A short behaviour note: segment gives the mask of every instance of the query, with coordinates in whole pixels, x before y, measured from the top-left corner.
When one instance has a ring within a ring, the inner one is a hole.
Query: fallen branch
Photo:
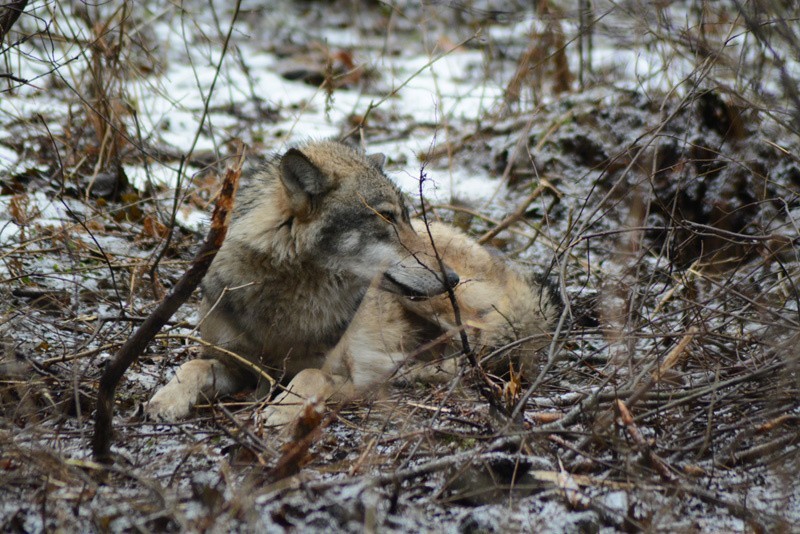
[[[244,150],[242,150],[234,167],[227,170],[212,217],[210,230],[205,240],[188,269],[171,291],[125,343],[106,367],[100,380],[92,446],[93,456],[98,462],[111,463],[110,447],[113,429],[113,410],[115,390],[120,380],[125,372],[177,310],[191,295],[202,279],[223,242],[226,234],[243,162]]]
[[[790,433],[776,438],[765,443],[758,444],[740,452],[732,452],[727,456],[723,456],[715,461],[716,466],[724,468],[731,468],[738,465],[742,465],[759,460],[763,463],[768,463],[768,456],[777,451],[788,454],[791,450],[800,440],[797,433]]]
[[[684,357],[686,349],[697,333],[697,329],[692,326],[673,349],[668,354],[664,361],[652,375],[652,379],[655,383],[659,381]]]
[[[664,460],[654,452],[641,433],[635,423],[632,415],[625,404],[622,400],[617,400],[616,405],[621,423],[625,426],[626,430],[641,453],[645,455],[664,480],[672,482],[676,480],[676,476],[674,475],[666,461]]]
[[[667,375],[675,365],[681,361],[687,354],[686,350],[689,344],[697,334],[698,330],[692,326],[683,336],[676,346],[672,348],[660,366],[648,376],[644,378],[643,383],[627,398],[627,405],[632,407],[636,404],[650,392],[655,384],[662,381],[663,377]]]

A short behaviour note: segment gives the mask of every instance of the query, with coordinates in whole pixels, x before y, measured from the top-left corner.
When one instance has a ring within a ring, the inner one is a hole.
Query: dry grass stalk
[[[551,69],[549,73],[552,79],[552,90],[556,93],[570,91],[574,77],[569,68],[566,47],[566,38],[559,19],[560,15],[557,9],[551,6],[549,1],[538,2],[538,15],[547,20],[545,28],[542,32],[531,31],[530,36],[531,44],[519,59],[516,70],[505,90],[505,99],[508,104],[518,104],[522,96],[523,87],[530,85],[534,102],[538,100],[538,94],[542,91],[544,82],[548,76],[547,66],[551,63]]]

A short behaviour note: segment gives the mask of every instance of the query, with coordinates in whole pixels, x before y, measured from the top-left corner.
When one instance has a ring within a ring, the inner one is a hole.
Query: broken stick
[[[211,220],[211,225],[207,236],[193,260],[189,268],[170,292],[160,303],[120,349],[106,367],[101,377],[98,393],[94,433],[92,439],[92,449],[95,460],[104,463],[113,463],[110,450],[113,430],[113,418],[115,390],[125,372],[177,310],[191,295],[202,279],[223,242],[226,234],[244,158],[244,150],[242,150],[234,167],[227,169]]]

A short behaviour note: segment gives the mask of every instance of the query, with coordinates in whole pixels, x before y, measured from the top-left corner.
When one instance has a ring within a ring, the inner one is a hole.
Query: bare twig
[[[155,258],[149,271],[149,275],[155,292],[157,277],[157,269],[160,261],[170,245],[174,230],[178,207],[182,189],[182,175],[187,164],[190,160],[201,135],[204,130],[204,125],[208,117],[210,104],[220,73],[223,61],[226,56],[229,45],[236,21],[240,12],[241,0],[236,0],[232,17],[214,73],[207,95],[205,95],[203,109],[194,138],[187,153],[182,155],[177,175],[177,182],[174,193],[173,204],[171,211],[169,229],[163,246]]]
[[[527,196],[520,204],[514,212],[505,218],[493,228],[478,239],[478,243],[485,244],[489,242],[502,231],[524,217],[525,213],[532,202],[533,202],[548,188],[554,188],[544,180]]]

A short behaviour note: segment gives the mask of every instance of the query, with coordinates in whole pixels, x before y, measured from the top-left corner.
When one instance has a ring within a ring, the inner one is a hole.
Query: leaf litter
[[[673,2],[650,11],[645,3],[596,3],[581,17],[572,3],[547,1],[535,9],[524,2],[439,4],[340,2],[242,2],[223,54],[235,8],[228,3],[146,1],[108,5],[32,2],[3,45],[5,77],[0,104],[0,337],[0,524],[9,531],[75,530],[534,531],[790,531],[800,523],[798,361],[798,228],[800,177],[797,108],[783,79],[799,79],[791,38],[777,30],[759,37],[735,4]],[[425,200],[436,216],[461,226],[529,268],[556,278],[569,308],[567,319],[529,384],[497,381],[498,389],[525,401],[521,425],[509,427],[495,420],[469,377],[440,387],[400,383],[371,400],[333,408],[323,419],[310,418],[310,439],[299,449],[254,422],[257,400],[247,393],[199,409],[194,419],[174,425],[141,421],[138,408],[183,362],[198,355],[196,306],[181,309],[126,375],[117,392],[114,450],[122,460],[106,473],[88,454],[97,382],[106,362],[182,274],[204,232],[221,175],[241,140],[256,159],[302,139],[349,135],[388,155],[390,173],[418,206],[421,172]],[[767,6],[761,16],[777,29],[797,15]]]

